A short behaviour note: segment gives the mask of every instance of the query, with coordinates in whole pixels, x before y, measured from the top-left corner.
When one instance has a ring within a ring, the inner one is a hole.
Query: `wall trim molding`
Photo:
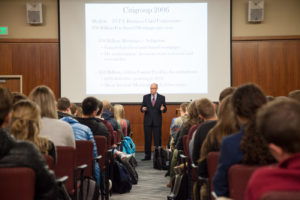
[[[59,40],[57,38],[51,39],[47,38],[43,39],[25,38],[27,39],[23,38],[25,39],[17,38],[0,38],[0,43],[59,43]]]
[[[287,35],[285,36],[242,36],[232,37],[232,41],[255,41],[272,40],[298,40],[300,39],[300,35]]]

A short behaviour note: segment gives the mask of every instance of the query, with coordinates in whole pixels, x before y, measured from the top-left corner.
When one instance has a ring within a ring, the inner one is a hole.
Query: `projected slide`
[[[208,92],[207,23],[207,3],[174,3],[112,4],[106,3],[102,4],[88,3],[85,6],[86,72],[86,94],[142,94],[149,91],[149,86],[153,81],[159,84],[159,92],[165,94],[205,94]]]

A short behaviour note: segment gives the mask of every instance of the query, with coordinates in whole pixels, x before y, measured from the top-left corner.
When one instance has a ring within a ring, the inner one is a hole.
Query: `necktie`
[[[155,104],[155,96],[153,96],[152,103],[153,108]]]

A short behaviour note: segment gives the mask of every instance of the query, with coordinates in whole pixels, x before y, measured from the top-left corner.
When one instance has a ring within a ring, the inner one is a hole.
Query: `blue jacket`
[[[239,132],[235,134],[228,136],[224,138],[221,145],[219,161],[217,169],[215,175],[213,179],[213,184],[214,192],[216,193],[218,197],[224,196],[228,197],[229,196],[228,175],[228,171],[231,166],[242,162],[243,154],[243,153],[240,148],[240,143],[242,138],[244,134],[245,125],[243,126],[242,126]]]
[[[85,126],[86,125],[81,124],[75,119],[71,117],[64,117],[60,119],[70,124],[73,130],[74,134],[75,140],[88,140],[92,141],[94,145],[93,152],[94,157],[96,157],[98,156],[96,143],[94,139],[93,134],[89,127]],[[94,170],[95,174],[95,177],[97,181],[98,184],[100,184],[100,169],[98,164],[96,161]]]

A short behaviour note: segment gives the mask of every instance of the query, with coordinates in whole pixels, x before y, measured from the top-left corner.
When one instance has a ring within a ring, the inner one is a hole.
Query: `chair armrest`
[[[59,185],[62,184],[64,184],[67,180],[69,177],[67,176],[62,176],[64,177],[57,178],[56,181]]]
[[[199,168],[197,164],[196,166],[193,162],[191,165],[192,168],[197,169]]]
[[[98,156],[93,158],[93,160],[98,162],[101,158],[102,160],[102,155],[98,155]]]

